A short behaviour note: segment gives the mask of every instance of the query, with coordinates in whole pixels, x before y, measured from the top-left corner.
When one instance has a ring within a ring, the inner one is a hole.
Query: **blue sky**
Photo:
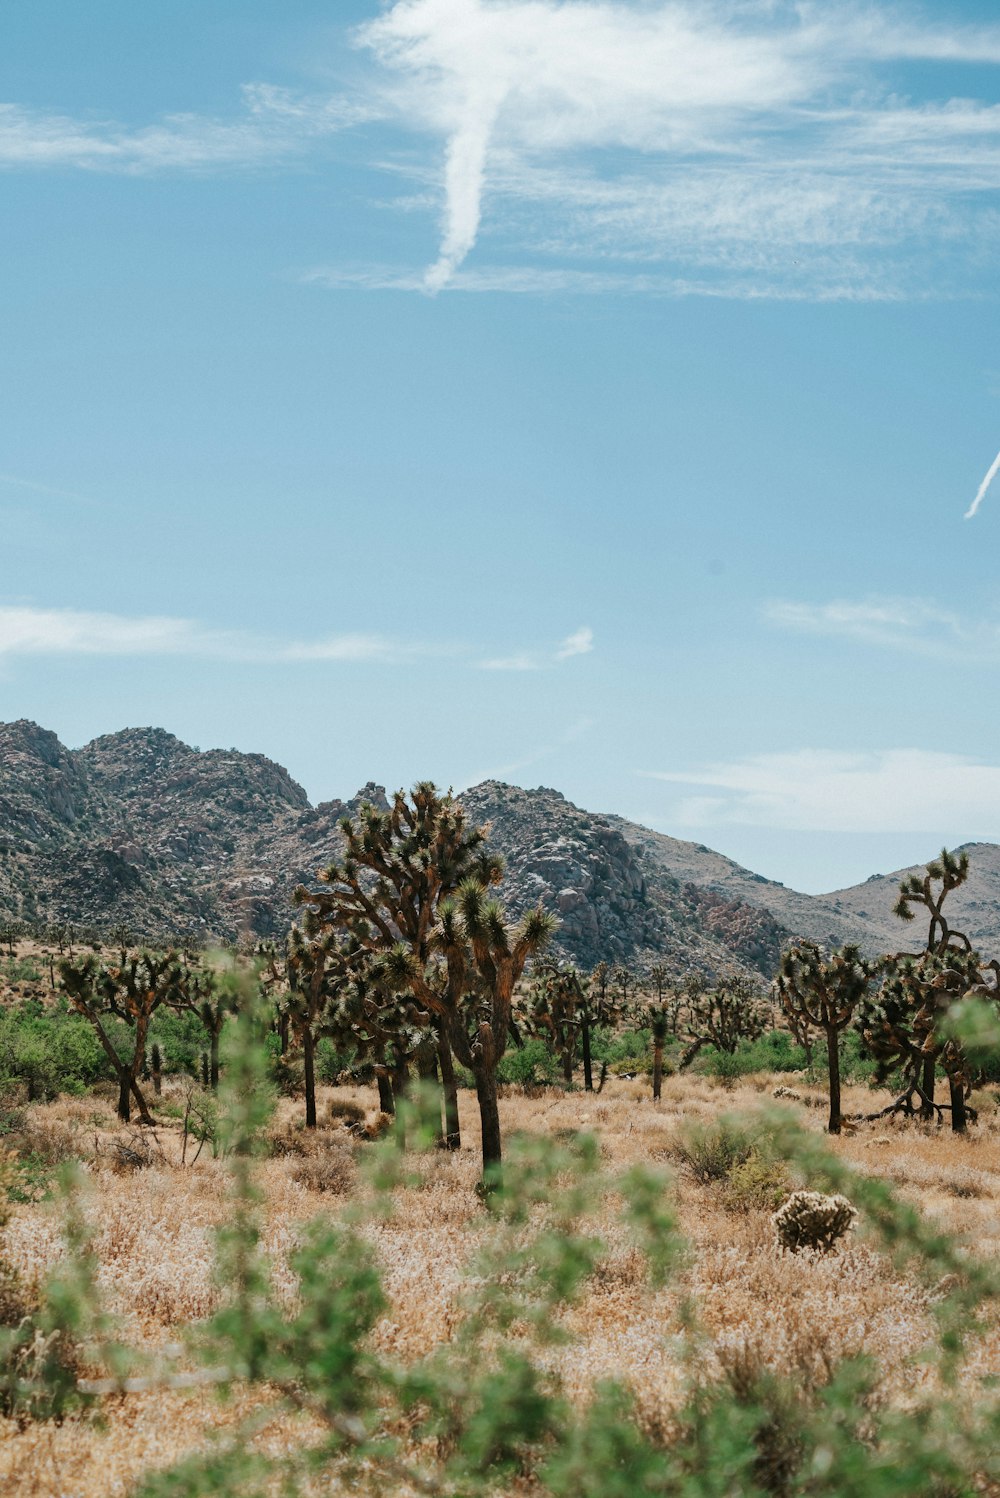
[[[819,892],[929,855],[944,842],[1000,838],[998,533],[1000,486],[963,518],[1000,446],[1000,352],[996,260],[1000,226],[1000,21],[987,3],[551,3],[547,0],[415,0],[296,4],[33,0],[0,18],[0,535],[0,718],[33,717],[74,745],[123,725],[160,724],[194,744],[260,750],[285,763],[315,799],[428,776],[457,787],[493,774],[706,843],[785,883]]]

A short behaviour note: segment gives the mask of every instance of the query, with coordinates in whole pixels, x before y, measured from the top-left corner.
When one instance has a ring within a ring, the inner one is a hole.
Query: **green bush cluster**
[[[0,1091],[20,1089],[29,1101],[47,1101],[62,1092],[78,1095],[112,1075],[110,1065],[91,1027],[84,1018],[68,1012],[63,1003],[47,1007],[35,999],[0,1009]]]

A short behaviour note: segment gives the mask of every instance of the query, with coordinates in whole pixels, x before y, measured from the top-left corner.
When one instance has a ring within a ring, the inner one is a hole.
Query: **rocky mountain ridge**
[[[385,789],[370,783],[353,797],[314,805],[284,768],[259,753],[193,749],[162,729],[125,729],[69,751],[52,732],[22,720],[0,726],[0,919],[108,929],[124,924],[136,938],[232,941],[242,935],[280,935],[289,924],[291,891],[336,857],[340,847],[339,819],[366,800],[385,805]],[[770,975],[788,939],[807,935],[830,945],[855,940],[870,953],[905,944],[910,934],[890,913],[901,873],[825,896],[809,897],[764,879],[707,848],[652,831],[613,815],[592,815],[550,788],[527,790],[490,780],[463,793],[462,799],[475,821],[490,824],[490,843],[505,855],[508,867],[501,893],[515,915],[540,901],[560,916],[559,949],[587,966],[601,959],[640,967],[660,958],[676,971],[695,966],[710,975],[733,968]],[[972,880],[954,904],[973,937],[991,951],[1000,946],[1000,848],[985,843],[974,848]]]

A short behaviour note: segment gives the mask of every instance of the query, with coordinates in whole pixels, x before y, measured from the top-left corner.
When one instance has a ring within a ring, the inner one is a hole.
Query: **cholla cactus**
[[[843,1195],[828,1196],[814,1191],[796,1191],[772,1217],[781,1246],[795,1252],[802,1248],[815,1248],[829,1251],[852,1226],[857,1217],[857,1211]]]
[[[773,1088],[772,1096],[777,1099],[782,1099],[795,1102],[803,1102],[802,1096],[798,1091],[783,1084]]]

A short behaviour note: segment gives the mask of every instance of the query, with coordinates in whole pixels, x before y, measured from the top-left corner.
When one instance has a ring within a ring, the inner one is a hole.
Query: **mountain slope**
[[[122,923],[138,938],[232,941],[239,936],[281,935],[290,921],[292,888],[311,881],[340,851],[339,819],[367,800],[385,806],[384,788],[369,783],[350,799],[311,805],[305,792],[282,767],[260,754],[195,750],[160,728],[126,729],[71,752],[48,730],[23,720],[0,726],[0,917],[105,930]],[[767,880],[702,846],[657,833],[616,816],[587,813],[550,788],[527,790],[491,781],[465,791],[461,798],[475,822],[491,824],[490,841],[508,861],[502,893],[514,916],[539,902],[561,917],[557,949],[588,967],[600,959],[639,967],[661,958],[676,972],[694,966],[712,976],[730,968],[770,975],[786,940],[805,935],[831,946],[854,940],[872,954],[920,939],[890,914],[902,873],[874,878],[857,887],[813,898]],[[972,938],[990,952],[1000,947],[1000,847],[972,845],[972,877],[953,905]]]

